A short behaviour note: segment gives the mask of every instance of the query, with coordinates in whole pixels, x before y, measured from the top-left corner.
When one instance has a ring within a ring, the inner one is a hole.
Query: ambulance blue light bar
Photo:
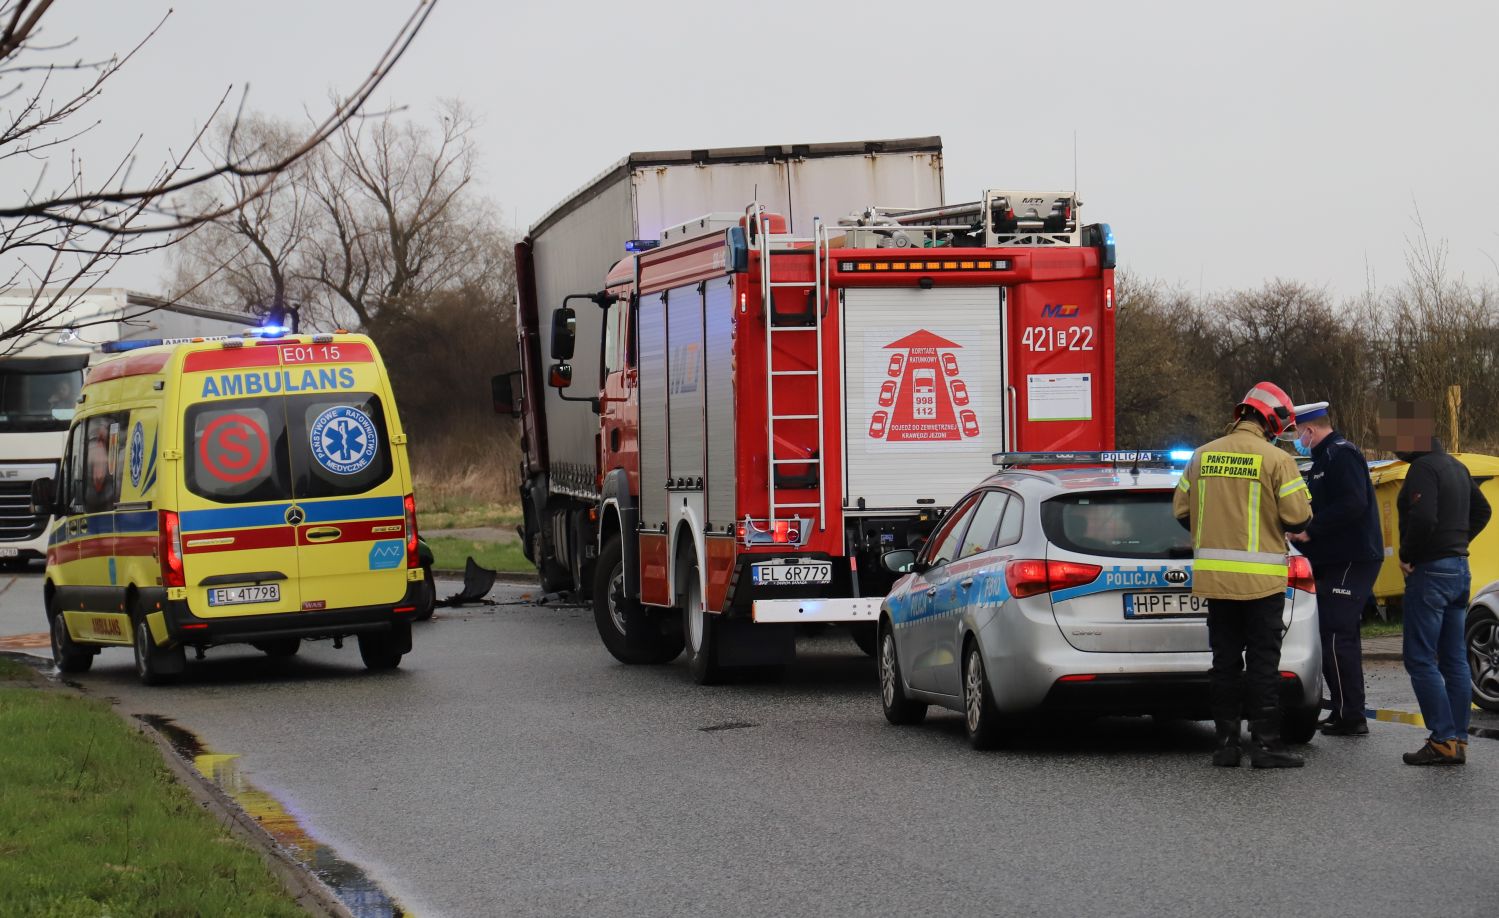
[[[625,249],[627,253],[638,253],[647,251],[657,248],[660,244],[660,240],[654,239],[632,239],[625,242]]]
[[[171,345],[209,341],[219,341],[226,340],[233,336],[220,336],[187,337],[127,340],[108,342],[101,345],[101,352],[106,353],[122,353],[137,349],[163,345]]]
[[[1116,451],[1014,452],[1001,452],[992,455],[994,465],[1006,468],[1040,466],[1120,466],[1175,468],[1184,465],[1192,457],[1192,450],[1170,450]]]

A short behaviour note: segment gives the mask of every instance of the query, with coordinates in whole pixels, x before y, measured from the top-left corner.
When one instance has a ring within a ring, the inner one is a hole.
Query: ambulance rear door
[[[267,380],[279,381],[279,355],[273,346],[197,350],[186,355],[179,384],[184,410],[182,416],[182,477],[177,503],[188,604],[195,616],[211,618],[300,612],[302,605],[292,486],[292,467],[285,409],[280,393],[268,392]]]
[[[286,411],[295,503],[302,517],[297,529],[297,549],[302,579],[302,606],[310,610],[396,605],[407,592],[405,495],[411,491],[405,468],[397,460],[399,426],[386,382],[372,347],[362,342],[346,342],[281,345],[282,366],[287,378]]]

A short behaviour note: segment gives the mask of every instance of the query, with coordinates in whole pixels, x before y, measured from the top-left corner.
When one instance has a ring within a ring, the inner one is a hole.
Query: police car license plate
[[[791,564],[752,564],[752,578],[755,585],[808,584],[825,584],[831,581],[832,566],[830,562],[812,562]]]
[[[276,602],[280,600],[279,584],[270,584],[212,589],[208,593],[209,606],[218,606],[255,603]]]
[[[1168,592],[1126,593],[1123,598],[1124,617],[1129,618],[1194,616],[1205,616],[1207,612],[1207,601],[1186,591]]]

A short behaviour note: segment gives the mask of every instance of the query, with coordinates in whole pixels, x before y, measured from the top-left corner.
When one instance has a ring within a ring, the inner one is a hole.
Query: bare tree
[[[437,291],[484,285],[485,276],[501,269],[505,257],[490,246],[496,223],[492,208],[471,192],[475,153],[471,138],[474,122],[459,104],[450,102],[439,107],[435,131],[411,123],[388,120],[347,124],[327,154],[308,170],[309,192],[320,208],[319,223],[309,250],[307,274],[325,287],[337,306],[347,310],[366,328],[382,312],[405,309]]]
[[[207,225],[180,246],[175,288],[210,290],[207,301],[243,307],[296,299],[308,316],[326,324],[359,326],[379,336],[405,318],[420,318],[431,304],[453,301],[438,294],[462,291],[464,299],[486,296],[508,303],[513,259],[494,207],[476,193],[473,183],[475,152],[471,139],[473,121],[457,103],[443,103],[431,128],[405,120],[383,119],[350,123],[324,147],[282,174],[276,187],[262,198]],[[257,119],[260,130],[283,138],[294,134],[291,128]],[[215,193],[232,200],[241,190],[226,176]]]
[[[0,201],[0,253],[19,260],[19,266],[0,280],[0,294],[28,288],[31,298],[19,319],[0,331],[0,344],[55,329],[72,303],[99,283],[110,267],[121,258],[158,248],[216,219],[239,212],[272,191],[280,175],[349,125],[403,54],[432,11],[436,0],[416,0],[413,12],[362,82],[346,96],[336,100],[325,117],[276,150],[239,138],[243,118],[227,104],[235,90],[230,86],[199,130],[174,154],[144,177],[137,174],[136,147],[124,151],[112,169],[96,176],[71,151],[66,157],[66,172],[58,167],[69,144],[99,122],[83,123],[86,108],[97,102],[105,86],[157,32],[162,22],[150,27],[128,52],[97,61],[65,59],[68,43],[46,44],[43,23],[55,0],[0,0],[0,98],[15,105],[0,115],[0,161],[35,160],[36,173],[11,202]],[[227,181],[239,183],[235,194],[209,200],[193,191]],[[204,142],[221,129],[228,140],[214,156]],[[58,88],[71,77],[77,82],[70,88]]]
[[[238,210],[204,224],[171,250],[176,274],[168,288],[177,296],[191,295],[198,302],[243,310],[264,316],[289,305],[310,302],[314,295],[312,282],[298,274],[313,220],[305,174],[326,151],[322,147],[282,172],[265,193],[249,198]],[[221,147],[243,143],[251,153],[223,148],[219,155],[224,158],[260,155],[273,158],[284,156],[299,139],[289,123],[249,114],[232,134],[226,128],[216,142]],[[246,199],[254,180],[227,174],[214,187],[194,189],[199,211],[218,210],[225,201]]]

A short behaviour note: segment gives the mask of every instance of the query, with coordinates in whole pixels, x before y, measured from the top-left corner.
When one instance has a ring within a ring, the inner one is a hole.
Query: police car
[[[1167,453],[1076,453],[996,454],[995,462],[1006,467],[959,500],[922,549],[889,552],[883,563],[902,577],[883,602],[879,627],[878,662],[884,714],[894,725],[920,723],[931,704],[964,713],[966,733],[976,749],[1002,742],[1006,715],[1025,713],[1152,714],[1209,720],[1208,675],[1211,664],[1205,602],[1191,595],[1193,550],[1190,536],[1172,514],[1172,494],[1190,452]],[[1320,700],[1320,646],[1312,572],[1306,558],[1294,554],[1289,560],[1280,669],[1285,739],[1305,743],[1314,735]]]

